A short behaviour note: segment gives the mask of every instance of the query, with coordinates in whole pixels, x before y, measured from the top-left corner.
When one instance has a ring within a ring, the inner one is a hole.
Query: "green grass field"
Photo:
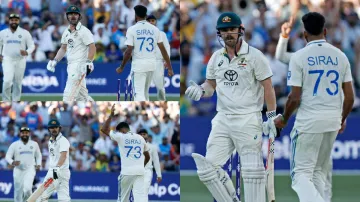
[[[38,95],[40,94],[33,95],[25,94],[27,95],[22,95],[21,100],[24,101],[62,101],[63,97],[63,96],[59,94],[57,95]],[[90,94],[91,97],[96,101],[117,101],[117,97],[115,93],[114,94],[104,95],[94,95]],[[179,95],[178,95],[170,94],[172,95],[167,95],[167,101],[179,101]],[[153,101],[157,101],[158,99],[156,95],[150,95],[150,100]],[[123,94],[121,95],[121,99],[123,102],[125,98]],[[1,97],[0,100],[1,101],[2,101]]]
[[[360,200],[359,183],[360,185],[360,175],[350,175],[346,176],[342,175],[333,176],[333,195],[332,202],[359,202]],[[211,195],[203,183],[202,184],[197,176],[181,176],[180,182],[181,184],[181,202],[212,202],[213,200]],[[275,176],[275,190],[276,202],[299,202],[298,198],[295,192],[291,188],[291,181],[289,176]],[[242,202],[244,202],[243,195],[242,193]],[[233,177],[234,180],[236,179]]]

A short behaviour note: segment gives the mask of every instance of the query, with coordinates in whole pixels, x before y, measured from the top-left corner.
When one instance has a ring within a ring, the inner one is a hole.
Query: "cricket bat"
[[[39,187],[37,189],[27,200],[27,202],[36,202],[36,201],[48,187],[52,184],[54,180],[53,178],[49,178],[48,180]]]
[[[267,186],[266,186],[268,202],[275,202],[275,198],[274,181],[274,147],[275,135],[271,133],[269,134],[268,151],[267,160],[266,164],[266,168]]]

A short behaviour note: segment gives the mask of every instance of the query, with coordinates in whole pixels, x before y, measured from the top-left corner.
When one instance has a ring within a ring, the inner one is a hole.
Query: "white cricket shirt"
[[[67,45],[67,52],[66,50],[68,64],[73,63],[80,62],[84,62],[87,60],[88,56],[88,52],[89,50],[88,45],[94,43],[94,37],[90,30],[84,26],[79,22],[76,27],[76,29],[72,32],[70,32],[70,26],[64,31],[61,39],[61,43]]]
[[[145,168],[144,167],[144,162],[145,158],[143,154],[144,152],[149,150],[143,137],[135,133],[129,132],[125,134],[120,132],[110,131],[110,138],[117,142],[119,147],[120,152],[121,166],[121,175],[144,175]]]
[[[292,55],[289,68],[288,77],[288,86],[297,86],[302,88],[301,102],[297,113],[294,127],[299,131],[311,133],[320,133],[340,130],[341,125],[342,101],[342,83],[352,81],[350,66],[350,64],[344,53],[324,40],[316,40],[310,42],[303,48]]]
[[[125,45],[133,46],[132,59],[132,71],[137,72],[141,72],[154,71],[156,66],[156,50],[157,44],[163,42],[160,36],[160,30],[156,27],[145,20],[136,22],[136,24],[128,28],[126,35]]]
[[[272,72],[266,57],[257,49],[250,46],[243,40],[240,50],[237,57],[236,56],[230,61],[225,49],[225,47],[215,52],[212,56],[207,66],[206,77],[208,79],[216,80],[217,106],[217,111],[227,114],[247,114],[262,111],[264,100],[264,90],[262,85],[260,82],[272,76]]]
[[[165,32],[161,31],[160,32],[160,36],[163,42],[163,44],[170,58],[170,45]],[[159,60],[163,61],[163,57],[159,48],[157,44],[156,46],[156,58],[159,62]]]
[[[148,145],[150,155],[150,159],[148,163],[146,164],[145,169],[153,170],[154,167],[157,175],[157,177],[161,177],[161,171],[159,159],[158,151],[156,146],[149,143],[146,143],[147,147]]]
[[[14,33],[8,28],[0,32],[0,52],[2,56],[3,54],[4,60],[9,59],[22,59],[27,57],[25,56],[21,56],[20,51],[21,50],[26,50],[29,56],[34,51],[35,47],[34,41],[33,41],[32,37],[28,31],[20,27],[18,27]]]
[[[60,153],[66,151],[66,159],[62,166],[61,165],[60,169],[69,169],[69,152],[70,144],[68,140],[67,140],[60,132],[54,141],[51,136],[48,144],[49,152],[49,169],[52,169],[56,167],[58,163],[60,157]]]
[[[13,142],[10,146],[6,154],[6,161],[10,164],[12,164],[14,160],[15,161],[20,161],[20,165],[15,167],[15,168],[23,170],[32,167],[34,168],[35,165],[41,165],[42,159],[41,150],[40,152],[39,145],[34,141],[30,140],[25,144],[20,140],[17,141]]]

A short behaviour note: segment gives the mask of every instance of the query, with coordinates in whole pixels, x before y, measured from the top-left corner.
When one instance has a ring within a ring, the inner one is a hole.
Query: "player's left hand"
[[[122,67],[118,67],[116,70],[117,73],[119,74],[123,72],[124,68]]]
[[[199,101],[203,94],[203,90],[202,87],[201,87],[193,81],[190,81],[190,85],[185,92],[186,95],[193,100],[198,101]]]
[[[39,171],[41,166],[40,165],[36,165],[35,167],[37,171]]]
[[[157,183],[160,183],[162,181],[162,177],[157,177]]]
[[[60,178],[60,167],[58,166],[54,168],[53,171],[53,177],[55,180],[59,178]]]
[[[23,50],[20,50],[20,54],[23,56],[27,56],[28,55],[27,51]]]
[[[115,104],[113,104],[111,109],[111,113],[110,116],[113,117],[115,113],[114,114],[115,110]]]

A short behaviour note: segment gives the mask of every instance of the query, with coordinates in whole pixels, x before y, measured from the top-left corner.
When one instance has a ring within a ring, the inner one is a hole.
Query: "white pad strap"
[[[197,172],[201,181],[203,182],[215,199],[219,202],[238,202],[239,200],[237,199],[236,192],[233,185],[231,180],[226,172],[222,168],[218,168],[214,167],[211,163],[207,161],[205,157],[197,153],[193,153],[192,156],[193,157],[197,167]]]

